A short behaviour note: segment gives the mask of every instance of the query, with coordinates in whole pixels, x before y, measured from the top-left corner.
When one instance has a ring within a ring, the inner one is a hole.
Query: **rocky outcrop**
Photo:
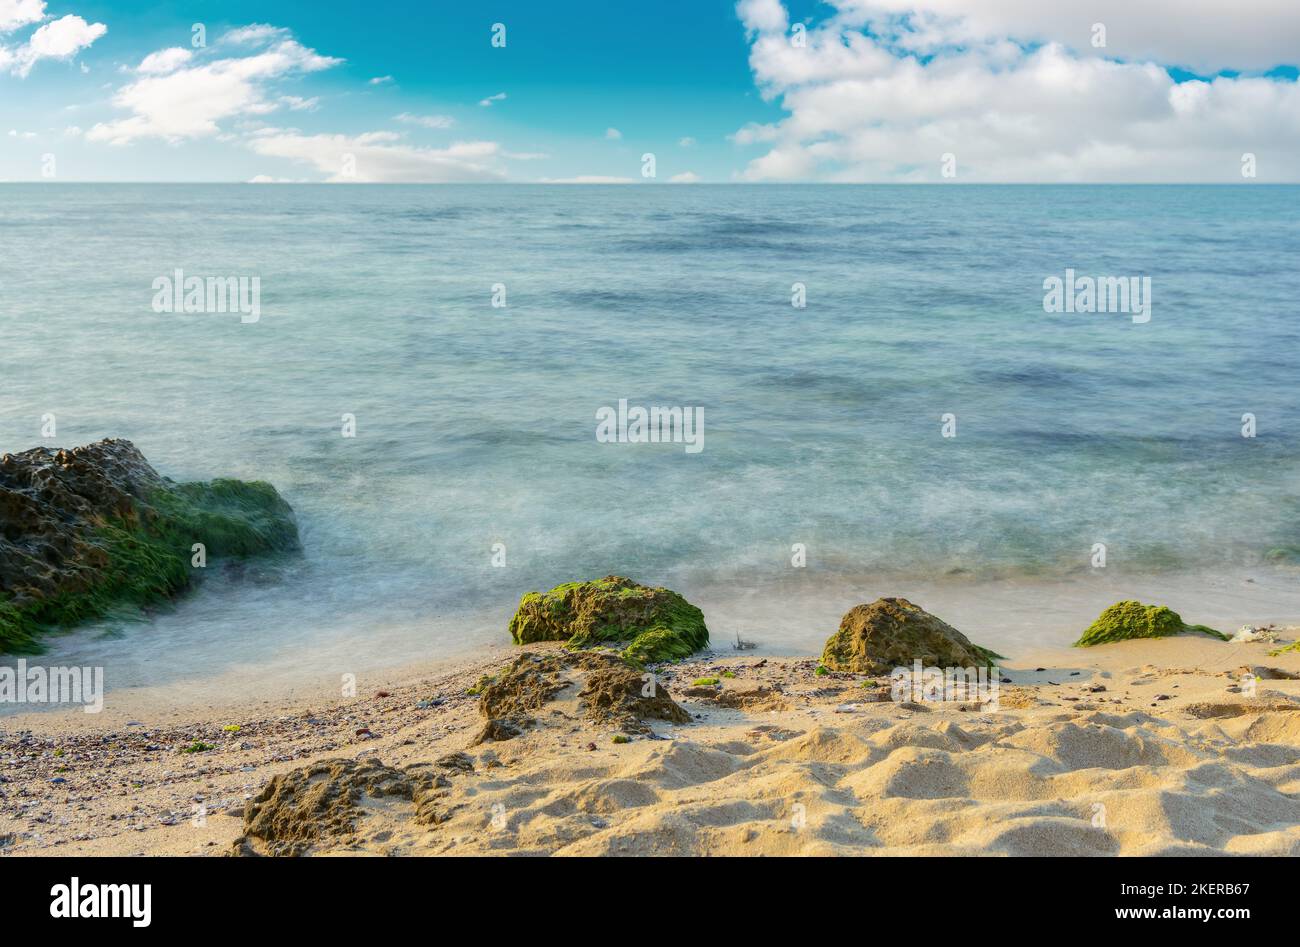
[[[677,724],[691,723],[691,716],[674,701],[662,683],[641,673],[615,658],[595,654],[587,656],[588,672],[578,697],[588,720],[598,724],[611,725],[627,733],[647,733],[651,729],[644,723],[649,718]]]
[[[36,449],[0,456],[0,653],[34,649],[41,632],[100,617],[119,604],[145,606],[176,594],[194,581],[193,546],[202,543],[207,558],[238,557],[298,548],[298,534],[291,509],[270,484],[223,479],[202,483],[178,484],[160,476],[128,440],[111,439],[69,450]]]
[[[448,784],[446,776],[426,766],[413,766],[402,769],[391,768],[372,757],[363,760],[327,759],[273,777],[245,808],[243,835],[233,843],[229,854],[245,856],[299,856],[308,854],[315,845],[324,841],[345,841],[353,834],[364,798],[405,800],[414,803],[416,824],[435,824],[443,819],[436,804]]]
[[[911,668],[918,659],[927,667],[973,667],[990,666],[1000,655],[972,643],[964,634],[918,606],[903,598],[881,598],[873,603],[855,606],[843,617],[839,629],[826,643],[821,662],[828,670],[872,674],[885,674],[898,667]]]
[[[707,646],[709,639],[702,612],[677,593],[664,588],[650,588],[620,576],[609,576],[596,581],[560,585],[546,593],[531,592],[524,595],[508,628],[516,645],[547,641],[565,641],[573,649],[602,644],[624,644],[623,656],[640,663],[682,659]]]
[[[1125,640],[1141,638],[1158,638],[1187,633],[1200,633],[1228,641],[1228,636],[1207,626],[1186,624],[1178,614],[1165,606],[1145,605],[1135,600],[1125,600],[1108,607],[1084,632],[1074,646],[1085,647]]]
[[[592,652],[554,651],[546,654],[527,653],[520,655],[483,687],[478,710],[486,721],[474,744],[512,739],[534,724],[533,714],[570,687],[575,692],[580,712],[587,721],[600,726],[611,726],[626,733],[648,733],[647,718],[676,723],[690,723],[691,716],[673,701],[666,688],[651,676],[632,667],[616,655]]]

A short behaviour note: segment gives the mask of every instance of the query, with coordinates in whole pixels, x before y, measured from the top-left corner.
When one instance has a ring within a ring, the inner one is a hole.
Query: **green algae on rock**
[[[903,598],[881,598],[873,603],[858,605],[845,614],[837,631],[826,643],[820,665],[832,671],[874,674],[887,673],[898,667],[911,667],[917,659],[926,667],[991,667],[1001,655],[972,643],[964,634],[918,606]]]
[[[677,593],[667,589],[646,587],[624,577],[608,576],[600,580],[562,584],[545,593],[531,592],[524,595],[508,627],[515,644],[527,644],[542,641],[565,641],[570,648],[583,648],[604,644],[626,643],[622,655],[640,664],[682,659],[707,646],[709,639],[702,612]]]
[[[1186,633],[1202,633],[1226,641],[1230,637],[1223,633],[1203,625],[1192,625],[1185,623],[1177,613],[1165,606],[1145,605],[1135,600],[1125,600],[1108,607],[1089,627],[1075,643],[1074,647],[1088,647],[1118,641],[1145,638],[1160,638]]]
[[[202,544],[204,558],[238,558],[298,548],[298,533],[291,508],[268,483],[231,480],[178,484],[160,476],[129,441],[110,439],[66,451],[40,448],[0,457],[0,653],[38,650],[40,634],[102,617],[121,606],[146,606],[174,596],[194,582],[195,544]]]

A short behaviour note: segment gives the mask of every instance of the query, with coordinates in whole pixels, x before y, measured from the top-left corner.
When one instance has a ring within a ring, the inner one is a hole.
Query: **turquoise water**
[[[100,659],[135,684],[205,672],[234,660],[271,663],[350,651],[370,658],[432,656],[500,637],[520,592],[612,572],[705,595],[722,588],[753,603],[793,580],[815,583],[1047,580],[1089,573],[1093,543],[1104,542],[1112,578],[1259,568],[1269,549],[1300,545],[1300,386],[1300,189],[1291,187],[381,186],[0,185],[0,452],[126,436],[176,480],[231,476],[272,480],[298,510],[306,552],[299,564],[210,581],[199,594],[143,625],[102,625],[55,645],[72,656]],[[1045,314],[1042,281],[1070,267],[1080,274],[1152,277],[1152,321],[1137,325],[1125,314]],[[244,325],[236,314],[155,314],[152,282],[180,267],[189,275],[261,277],[261,321]],[[619,402],[704,408],[705,448],[597,443],[595,412]],[[807,545],[807,569],[791,570],[793,543]],[[791,307],[792,283],[807,285],[807,308]],[[1245,412],[1257,416],[1258,437],[1240,436]],[[356,415],[357,437],[340,436],[342,414]],[[494,283],[506,284],[507,308],[491,306]],[[57,416],[57,437],[40,437],[45,413]],[[957,437],[941,437],[943,414],[956,415]],[[492,544],[506,545],[506,567],[492,567]]]

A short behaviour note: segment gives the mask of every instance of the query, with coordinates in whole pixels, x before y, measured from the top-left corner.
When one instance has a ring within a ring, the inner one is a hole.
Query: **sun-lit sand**
[[[205,710],[202,715],[155,707],[148,719],[124,720],[121,708],[98,717],[60,712],[5,719],[0,835],[6,853],[224,854],[243,833],[243,807],[273,776],[321,759],[374,757],[402,771],[423,772],[450,754],[464,752],[471,767],[446,768],[434,823],[415,819],[416,803],[397,796],[361,799],[352,833],[321,838],[310,850],[320,854],[858,854],[1007,855],[1300,854],[1300,653],[1267,656],[1277,644],[1234,644],[1190,636],[1047,652],[1007,663],[997,705],[895,703],[875,681],[856,675],[817,675],[813,659],[763,658],[730,651],[678,665],[661,682],[695,720],[687,725],[648,721],[654,733],[616,744],[614,731],[587,722],[577,704],[581,675],[534,714],[537,724],[512,740],[470,745],[483,723],[476,698],[465,694],[482,674],[496,672],[514,654],[503,649],[442,671],[399,675],[348,700]],[[721,698],[691,684],[703,675],[721,678]],[[196,739],[214,748],[182,753]]]

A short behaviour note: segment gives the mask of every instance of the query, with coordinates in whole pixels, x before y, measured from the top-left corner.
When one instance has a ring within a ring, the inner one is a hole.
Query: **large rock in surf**
[[[681,659],[708,645],[709,639],[702,612],[677,593],[664,588],[650,588],[620,576],[609,576],[596,581],[560,585],[546,593],[531,592],[524,595],[508,628],[516,645],[555,640],[567,642],[569,647],[580,648],[609,643],[626,643],[623,656],[640,663]]]
[[[826,643],[821,662],[829,670],[871,674],[885,674],[898,667],[910,667],[919,659],[925,667],[974,667],[991,666],[1000,655],[974,644],[961,632],[904,598],[881,598],[873,603],[855,606],[843,617],[839,629]]]
[[[1158,638],[1187,633],[1202,633],[1228,641],[1228,636],[1207,626],[1186,624],[1178,614],[1165,606],[1145,605],[1135,600],[1125,600],[1108,607],[1084,632],[1074,647],[1086,647],[1118,641],[1142,638]]]
[[[196,570],[191,566],[194,544],[203,543],[207,558],[241,557],[298,548],[298,533],[291,508],[268,483],[220,479],[205,483],[175,483],[159,475],[128,440],[110,439],[69,450],[34,449],[0,457],[0,653],[35,649],[40,632],[100,617],[120,605],[144,606],[172,596],[192,583]]]

